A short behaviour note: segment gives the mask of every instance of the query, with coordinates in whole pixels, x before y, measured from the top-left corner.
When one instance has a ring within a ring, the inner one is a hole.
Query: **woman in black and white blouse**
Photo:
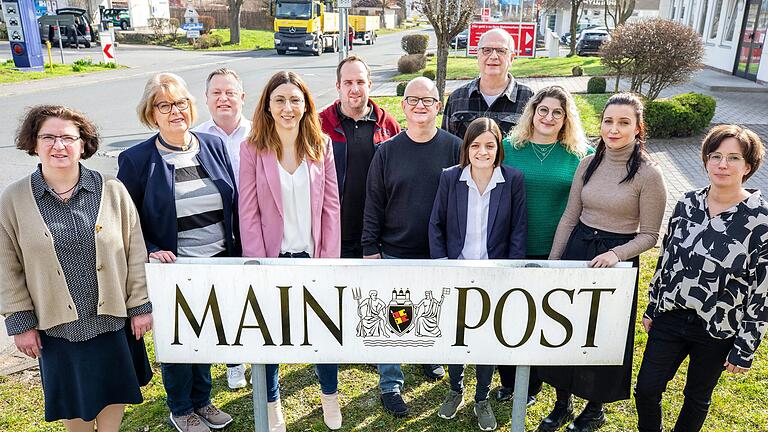
[[[690,356],[684,400],[674,431],[695,432],[701,430],[709,408],[712,393],[723,370],[737,374],[747,373],[768,324],[768,205],[758,189],[744,189],[743,184],[760,166],[764,153],[763,146],[758,136],[749,130],[735,125],[721,125],[713,128],[702,142],[702,157],[710,182],[710,186],[686,193],[678,202],[671,218],[655,273],[650,286],[650,299],[642,323],[649,336],[635,390],[639,432],[659,432],[662,428],[661,395],[684,359]]]

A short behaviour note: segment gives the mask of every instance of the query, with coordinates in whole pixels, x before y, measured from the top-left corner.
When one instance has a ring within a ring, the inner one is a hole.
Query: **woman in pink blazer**
[[[253,116],[253,125],[250,135],[241,145],[239,212],[243,257],[339,258],[340,254],[340,206],[335,165],[330,141],[322,132],[314,102],[304,82],[295,73],[282,71],[274,74],[265,87]],[[337,390],[338,365],[318,364],[316,368],[322,392],[321,399],[325,424],[332,430],[340,429],[342,421]],[[267,365],[267,393],[270,431],[286,431],[279,394],[278,365]]]

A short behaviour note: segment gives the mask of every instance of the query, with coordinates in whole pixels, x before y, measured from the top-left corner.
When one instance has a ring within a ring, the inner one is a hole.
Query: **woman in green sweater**
[[[581,159],[594,151],[588,144],[581,125],[581,121],[572,95],[560,86],[550,86],[540,90],[528,102],[518,124],[503,142],[505,158],[503,163],[519,170],[524,173],[528,213],[528,225],[526,251],[526,258],[546,260],[549,255],[557,225],[565,209],[573,177]],[[502,386],[496,393],[497,400],[509,400],[514,388],[515,366],[498,366]],[[535,402],[535,396],[541,390],[542,382],[532,368],[529,384],[528,397],[529,405]]]

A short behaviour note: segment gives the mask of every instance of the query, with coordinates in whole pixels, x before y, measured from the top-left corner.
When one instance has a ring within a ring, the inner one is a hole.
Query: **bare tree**
[[[475,0],[421,0],[416,5],[416,9],[427,18],[433,27],[437,41],[437,62],[436,79],[440,100],[443,100],[446,78],[448,54],[451,39],[466,28],[474,10]]]
[[[228,5],[230,21],[230,44],[232,45],[239,44],[241,39],[240,30],[241,30],[240,17],[241,8],[244,0],[228,0]]]
[[[576,55],[577,27],[582,7],[584,0],[569,0],[571,10],[570,17],[570,35],[569,52],[568,57]]]
[[[631,17],[634,11],[636,3],[636,0],[605,0],[604,5],[605,24],[607,28],[615,28],[624,23]]]

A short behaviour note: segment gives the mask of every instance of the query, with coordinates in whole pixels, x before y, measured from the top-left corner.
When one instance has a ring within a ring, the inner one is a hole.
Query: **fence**
[[[268,11],[263,10],[261,11],[241,11],[240,19],[241,21],[241,28],[245,29],[260,30],[273,30],[273,17],[269,15]],[[214,18],[216,28],[228,28],[230,19],[228,10],[224,9],[197,9],[198,14],[202,16],[210,16]],[[184,8],[180,8],[170,7],[170,17],[178,19],[180,23],[184,23]]]

